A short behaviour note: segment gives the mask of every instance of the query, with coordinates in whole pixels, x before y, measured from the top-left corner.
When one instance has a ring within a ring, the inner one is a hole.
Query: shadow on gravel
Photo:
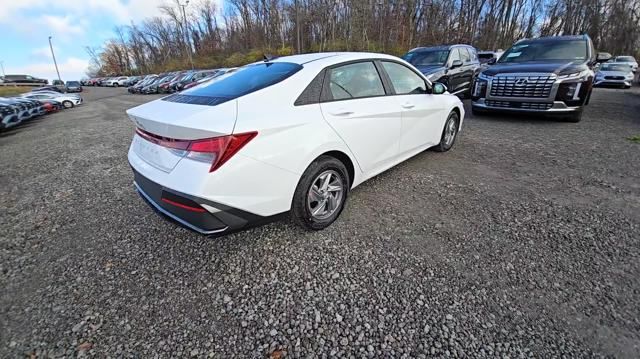
[[[530,124],[536,124],[540,125],[549,124],[565,123],[567,122],[565,118],[560,116],[542,116],[538,114],[530,114],[524,113],[515,115],[510,113],[505,113],[494,112],[478,115],[473,115],[472,120],[477,121],[504,122],[514,122]]]

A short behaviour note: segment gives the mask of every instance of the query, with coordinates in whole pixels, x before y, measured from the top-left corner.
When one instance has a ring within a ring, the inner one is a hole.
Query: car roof
[[[314,65],[327,66],[338,63],[358,60],[373,59],[397,59],[397,57],[385,54],[362,52],[323,52],[317,53],[294,55],[281,57],[270,60],[269,62],[285,62],[303,65],[314,62]],[[263,60],[255,63],[253,64],[263,63]]]
[[[444,45],[430,46],[425,46],[414,48],[408,51],[410,52],[422,50],[449,50],[454,47],[464,47],[473,48],[473,46],[466,44],[452,44],[448,45]]]
[[[589,36],[585,35],[565,35],[563,36],[553,36],[534,38],[528,38],[522,39],[516,42],[516,44],[523,43],[533,42],[554,41],[559,41],[582,40],[587,40]]]

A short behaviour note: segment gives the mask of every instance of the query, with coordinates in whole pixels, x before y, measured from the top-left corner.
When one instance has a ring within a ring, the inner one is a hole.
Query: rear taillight
[[[209,172],[213,172],[225,163],[232,157],[251,140],[257,135],[257,131],[204,139],[192,140],[184,140],[174,139],[158,136],[137,128],[136,133],[143,138],[157,145],[184,152],[187,158],[197,161],[211,164]]]

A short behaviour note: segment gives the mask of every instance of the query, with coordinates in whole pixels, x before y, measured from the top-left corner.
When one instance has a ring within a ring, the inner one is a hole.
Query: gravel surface
[[[44,356],[151,357],[371,357],[557,357],[609,356],[633,358],[640,357],[640,145],[626,139],[640,133],[640,90],[596,89],[582,123],[574,124],[528,117],[492,116],[475,118],[469,113],[455,148],[447,153],[425,152],[355,189],[340,219],[329,229],[311,234],[283,221],[216,239],[201,236],[158,217],[135,193],[126,154],[134,130],[123,111],[152,98],[125,94],[125,89],[88,89],[84,106],[45,117],[0,135],[0,209],[0,357]]]

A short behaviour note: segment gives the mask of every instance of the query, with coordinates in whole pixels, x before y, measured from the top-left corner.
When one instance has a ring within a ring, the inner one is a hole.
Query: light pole
[[[185,7],[189,4],[189,0],[187,0],[185,4],[184,5],[180,3],[179,5],[182,7],[183,19],[183,31],[185,35],[185,46],[186,44],[192,71],[194,68],[194,66],[191,52],[191,48],[187,34],[186,29],[186,18]]]
[[[49,36],[48,38],[51,51],[51,52],[56,70],[58,78],[59,81],[62,82],[61,79],[57,64],[54,52],[52,45],[51,38],[52,40],[52,36]]]
[[[4,61],[0,61],[0,67],[2,70],[2,74],[4,78],[6,76],[3,64]]]

